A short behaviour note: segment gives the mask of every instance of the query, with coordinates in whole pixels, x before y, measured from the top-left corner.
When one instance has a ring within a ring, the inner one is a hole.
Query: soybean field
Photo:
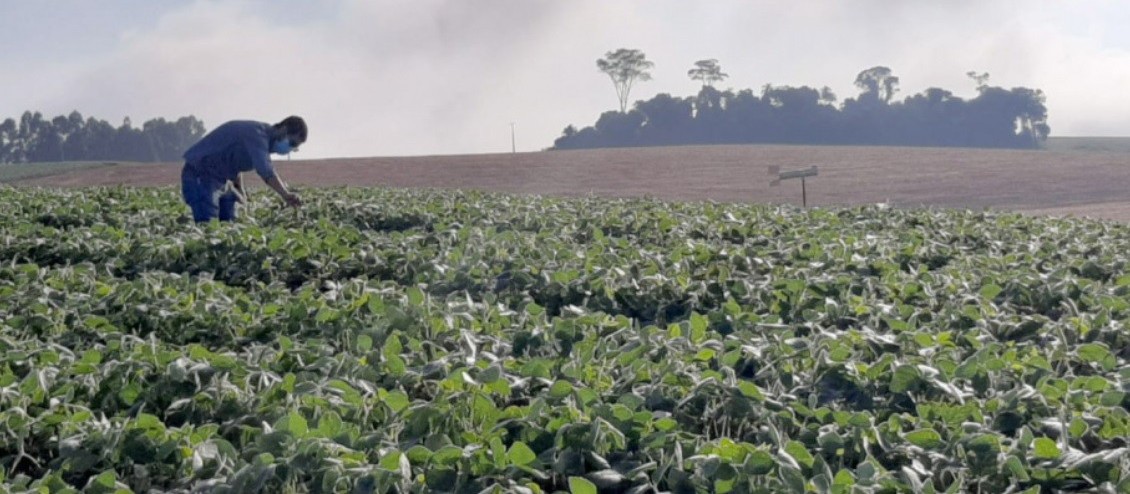
[[[454,190],[333,188],[302,190],[306,208],[280,209],[277,198],[259,191],[235,224],[192,224],[176,188],[0,188],[0,487],[1,492],[350,492],[693,493],[1130,492],[1130,268],[1130,225],[973,210],[856,206],[801,207],[582,197],[556,198]]]

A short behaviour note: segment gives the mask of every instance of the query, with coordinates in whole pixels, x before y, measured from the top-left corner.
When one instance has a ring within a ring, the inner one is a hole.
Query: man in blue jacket
[[[297,207],[302,204],[300,198],[289,190],[279,178],[272,165],[269,153],[286,154],[297,149],[307,139],[307,125],[301,117],[291,116],[275,124],[252,121],[229,121],[211,131],[184,153],[185,164],[182,173],[182,192],[196,222],[204,222],[212,220],[231,221],[236,218],[235,205],[246,197],[241,173],[253,170],[278,194],[288,206]]]

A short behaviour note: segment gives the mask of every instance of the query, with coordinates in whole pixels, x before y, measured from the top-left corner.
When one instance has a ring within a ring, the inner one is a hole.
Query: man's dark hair
[[[285,129],[287,135],[291,135],[298,136],[304,143],[307,139],[307,126],[303,118],[296,116],[290,116],[275,125],[275,127]]]

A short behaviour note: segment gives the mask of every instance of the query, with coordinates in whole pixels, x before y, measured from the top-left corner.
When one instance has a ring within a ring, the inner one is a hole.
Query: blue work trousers
[[[222,221],[233,221],[236,217],[236,204],[239,198],[234,191],[225,190],[225,183],[213,178],[203,177],[186,166],[182,172],[182,191],[185,201],[191,209],[195,222],[206,222],[216,218]]]

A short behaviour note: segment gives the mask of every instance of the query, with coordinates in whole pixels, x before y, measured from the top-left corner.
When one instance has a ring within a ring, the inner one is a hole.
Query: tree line
[[[1009,89],[988,85],[988,73],[966,73],[976,83],[977,95],[967,100],[956,96],[950,91],[934,87],[896,102],[899,80],[888,67],[878,66],[860,72],[854,83],[861,93],[838,104],[836,95],[827,87],[821,88],[764,85],[758,94],[751,89],[720,91],[712,85],[728,77],[716,60],[700,60],[688,73],[689,78],[703,82],[696,96],[676,97],[663,92],[646,101],[637,101],[631,110],[627,109],[628,94],[634,83],[649,80],[652,63],[638,50],[620,49],[598,61],[598,68],[613,80],[621,110],[604,112],[593,125],[579,129],[570,124],[550,149],[709,144],[774,143],[801,144],[884,145],[1010,148],[1040,148],[1050,132],[1043,91],[1020,87]]]
[[[157,118],[146,121],[139,127],[134,127],[129,117],[124,118],[122,124],[116,127],[105,121],[91,117],[85,118],[77,111],[47,119],[39,112],[26,111],[18,120],[9,118],[0,123],[0,163],[79,161],[109,160],[118,161],[159,162],[178,161],[185,150],[205,135],[204,123],[190,115],[173,121]]]

